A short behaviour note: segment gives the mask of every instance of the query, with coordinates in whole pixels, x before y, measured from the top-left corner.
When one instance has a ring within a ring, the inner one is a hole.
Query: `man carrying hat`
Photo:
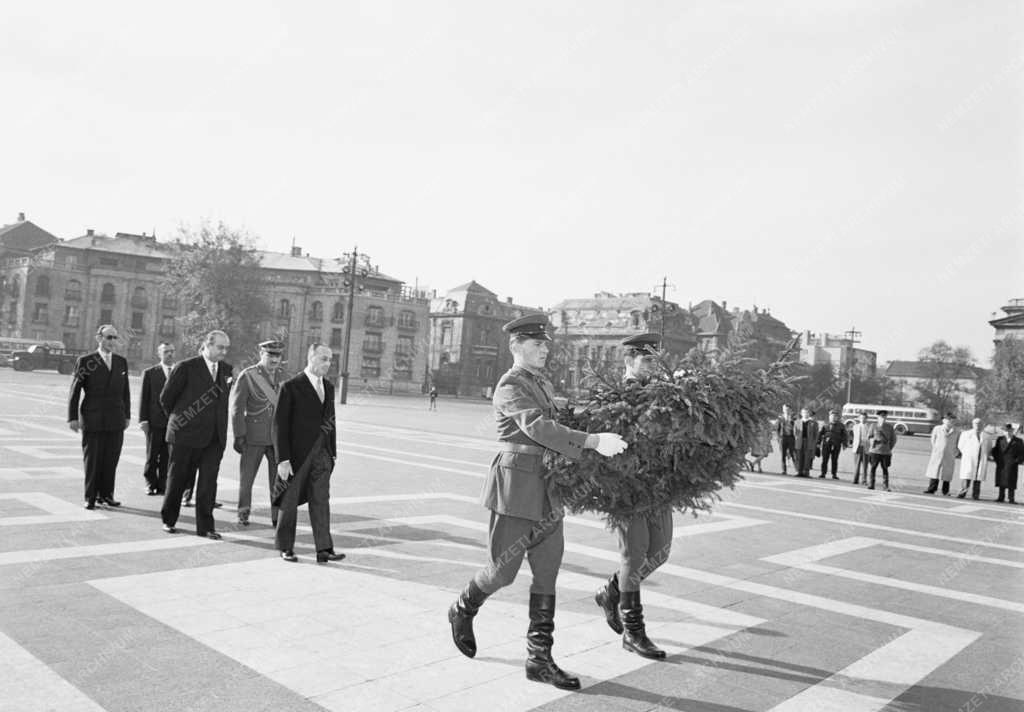
[[[273,490],[277,467],[274,445],[275,415],[279,391],[278,372],[282,362],[285,345],[282,341],[270,340],[259,344],[259,362],[241,371],[230,394],[229,409],[234,437],[233,449],[240,454],[240,478],[237,516],[239,524],[248,527],[251,508],[252,489],[256,475],[264,458],[268,464],[268,482],[269,492]],[[271,507],[272,521],[276,526],[278,507]]]
[[[647,637],[640,598],[640,583],[668,559],[673,535],[673,520],[671,506],[665,506],[649,513],[636,515],[622,527],[617,528],[621,563],[619,569],[595,595],[595,601],[603,610],[609,627],[622,636],[623,649],[649,659],[663,659],[667,655]],[[646,380],[652,375],[660,339],[658,334],[648,333],[630,337],[620,342],[625,349],[625,382]]]
[[[473,658],[477,652],[472,620],[488,596],[514,581],[525,555],[529,562],[533,576],[530,589],[526,676],[530,680],[549,683],[561,689],[580,689],[579,679],[562,671],[552,659],[556,582],[564,547],[561,501],[548,485],[542,460],[547,448],[570,458],[579,458],[584,449],[595,449],[606,458],[618,454],[628,445],[615,433],[588,434],[557,423],[552,386],[542,371],[548,355],[551,327],[545,314],[524,316],[504,325],[503,329],[509,336],[514,366],[499,379],[492,401],[498,430],[499,450],[490,467],[481,496],[483,506],[491,510],[488,539],[490,563],[473,577],[447,612],[455,645],[465,656]]]

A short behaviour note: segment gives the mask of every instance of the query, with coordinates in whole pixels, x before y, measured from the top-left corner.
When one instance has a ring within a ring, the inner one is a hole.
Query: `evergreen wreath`
[[[796,343],[791,343],[777,362],[766,368],[758,368],[753,360],[745,357],[743,347],[711,356],[696,350],[673,362],[664,353],[657,355],[657,373],[641,382],[592,373],[588,395],[583,409],[564,409],[557,415],[560,423],[589,433],[616,432],[630,444],[623,453],[608,459],[589,449],[576,462],[549,450],[545,457],[550,483],[571,513],[587,511],[603,514],[609,527],[620,526],[636,515],[652,515],[667,506],[682,512],[710,511],[723,487],[733,488],[741,478],[740,463],[776,413],[775,406],[783,401],[794,380],[788,374],[788,357]]]

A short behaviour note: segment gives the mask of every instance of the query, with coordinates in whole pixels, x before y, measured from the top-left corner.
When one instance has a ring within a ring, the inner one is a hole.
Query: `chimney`
[[[90,228],[87,228],[86,233],[87,236],[93,236],[94,234],[94,229]]]
[[[19,212],[18,215],[18,222],[24,222],[25,220],[25,213],[23,212]]]
[[[302,257],[302,248],[293,244],[291,248],[291,257]]]
[[[507,297],[506,300],[507,304],[511,305],[512,303],[513,305],[513,298],[511,297]]]
[[[722,305],[723,310],[727,310],[727,301],[725,300],[723,300]]]

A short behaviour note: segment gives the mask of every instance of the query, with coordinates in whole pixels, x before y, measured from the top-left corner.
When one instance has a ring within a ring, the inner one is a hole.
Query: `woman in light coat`
[[[989,460],[996,440],[983,430],[980,418],[975,418],[972,422],[972,428],[964,431],[959,436],[957,447],[961,454],[960,479],[963,487],[958,494],[958,498],[964,498],[970,488],[972,492],[972,499],[979,500],[981,483],[986,480]]]
[[[943,422],[932,429],[931,436],[931,455],[926,470],[926,476],[929,480],[928,488],[923,493],[932,494],[936,492],[941,478],[942,484],[942,494],[948,496],[950,492],[950,483],[953,478],[959,433],[954,424],[955,418],[950,412],[943,417]]]

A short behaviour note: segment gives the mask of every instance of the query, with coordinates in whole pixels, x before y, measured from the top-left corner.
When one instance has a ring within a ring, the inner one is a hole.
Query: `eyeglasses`
[[[104,338],[106,340],[115,340],[119,339],[119,336],[115,335],[105,335]]]

